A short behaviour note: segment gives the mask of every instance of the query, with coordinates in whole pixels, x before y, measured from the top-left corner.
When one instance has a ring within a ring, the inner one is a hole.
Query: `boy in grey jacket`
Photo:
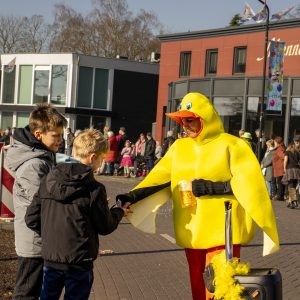
[[[7,165],[9,169],[15,173],[15,180],[13,188],[13,198],[15,217],[14,223],[16,252],[18,256],[18,266],[15,289],[13,295],[13,299],[31,300],[38,299],[40,294],[42,282],[43,268],[43,260],[41,256],[41,239],[39,235],[27,228],[24,218],[28,207],[32,201],[34,195],[38,190],[40,186],[41,178],[50,171],[55,162],[55,153],[58,149],[60,143],[63,130],[67,123],[66,119],[54,108],[46,103],[38,105],[31,113],[29,119],[29,125],[24,128],[19,128],[14,131],[14,144],[7,152]]]

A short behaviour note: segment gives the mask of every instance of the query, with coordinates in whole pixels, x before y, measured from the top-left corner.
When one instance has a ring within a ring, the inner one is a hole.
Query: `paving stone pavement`
[[[173,243],[174,234],[172,223],[172,213],[171,204],[169,201],[159,212],[157,223],[157,233],[153,235],[145,234],[135,229],[124,219],[117,230],[110,235],[100,238],[100,250],[112,250],[113,254],[106,254],[99,256],[95,263],[95,280],[90,299],[100,300],[105,299],[110,300],[171,299],[192,299],[190,289],[187,264],[184,251]],[[292,210],[285,207],[285,202],[272,201],[276,217],[281,246],[279,251],[266,257],[262,257],[262,234],[260,230],[250,244],[242,247],[241,258],[242,262],[249,262],[252,268],[278,268],[282,274],[283,282],[283,300],[300,300],[300,208]],[[105,177],[101,176],[97,179],[105,185],[111,202],[113,203],[116,195],[128,191],[138,183],[140,179],[129,179],[118,177]]]

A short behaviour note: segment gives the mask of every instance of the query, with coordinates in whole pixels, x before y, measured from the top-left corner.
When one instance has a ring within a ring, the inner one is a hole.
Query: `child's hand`
[[[133,212],[131,208],[130,207],[131,203],[130,202],[126,202],[123,206],[122,203],[120,200],[117,200],[116,205],[117,207],[122,208],[124,212],[124,214],[125,218],[128,214]]]

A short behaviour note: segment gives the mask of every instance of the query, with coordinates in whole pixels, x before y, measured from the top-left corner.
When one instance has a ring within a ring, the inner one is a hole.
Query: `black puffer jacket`
[[[32,204],[28,207],[25,219],[27,226],[42,236],[42,255],[46,265],[62,269],[77,268],[86,270],[92,268],[93,262],[97,257],[99,244],[98,234],[105,235],[114,231],[117,227],[124,214],[123,210],[119,208],[115,208],[109,209],[105,187],[94,179],[91,168],[81,163],[62,163],[53,168],[48,175],[44,177],[41,183],[39,191],[35,196]]]

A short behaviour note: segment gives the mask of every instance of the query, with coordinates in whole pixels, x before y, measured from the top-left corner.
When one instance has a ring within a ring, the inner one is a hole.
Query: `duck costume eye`
[[[182,104],[180,103],[177,108],[177,110],[181,110],[182,106]]]
[[[191,101],[190,103],[189,101],[186,105],[186,109],[189,109],[187,110],[191,109],[192,105]]]

